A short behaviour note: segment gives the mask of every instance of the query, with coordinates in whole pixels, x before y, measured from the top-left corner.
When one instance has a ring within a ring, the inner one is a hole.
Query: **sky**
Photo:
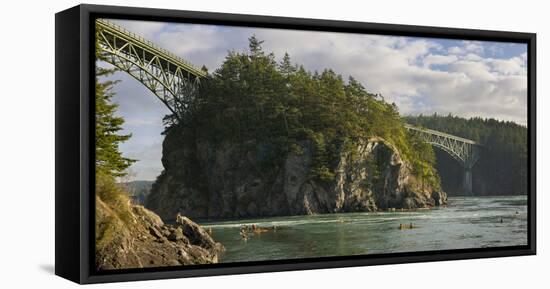
[[[451,114],[467,118],[477,116],[516,122],[523,125],[527,125],[527,45],[512,43],[372,35],[360,34],[239,27],[121,20],[111,21],[143,37],[181,57],[199,67],[205,65],[211,73],[220,66],[229,51],[247,51],[249,37],[253,35],[264,41],[263,47],[265,51],[274,53],[279,61],[287,51],[293,63],[299,64],[312,71],[330,68],[347,79],[350,75],[359,80],[369,92],[382,94],[387,102],[395,102],[402,115],[434,114]],[[138,160],[130,169],[130,179],[143,180],[154,180],[162,170],[162,117],[170,112],[146,87],[124,72],[118,72],[108,77],[120,81],[114,88],[114,101],[119,104],[118,114],[125,118],[124,133],[132,133],[132,138],[119,146],[124,155]],[[103,66],[110,66],[105,63],[98,63]]]

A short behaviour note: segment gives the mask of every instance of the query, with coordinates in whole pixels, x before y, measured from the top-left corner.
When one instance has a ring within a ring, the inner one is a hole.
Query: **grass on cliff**
[[[95,226],[96,232],[96,248],[100,249],[108,245],[114,238],[120,234],[121,228],[129,229],[133,227],[133,216],[130,205],[130,200],[123,187],[115,181],[114,177],[98,173],[96,176],[96,222]]]

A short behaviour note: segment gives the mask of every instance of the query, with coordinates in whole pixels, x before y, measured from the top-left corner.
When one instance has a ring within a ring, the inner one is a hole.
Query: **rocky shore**
[[[141,206],[133,205],[129,203],[124,206],[115,208],[110,206],[99,198],[96,198],[96,269],[101,270],[171,266],[217,263],[219,254],[225,250],[221,244],[214,241],[206,230],[186,217],[177,214],[175,225],[165,224],[158,215]]]

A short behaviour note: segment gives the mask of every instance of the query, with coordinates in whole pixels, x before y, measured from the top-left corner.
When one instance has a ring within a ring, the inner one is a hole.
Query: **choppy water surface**
[[[226,246],[226,251],[221,257],[220,262],[233,262],[349,255],[470,248],[510,246],[527,244],[527,198],[523,196],[508,196],[504,197],[458,197],[450,198],[448,207],[429,210],[402,212],[380,212],[333,214],[283,217],[214,222],[201,222],[206,228],[211,228],[214,239]],[[238,232],[243,224],[249,225],[255,224],[261,227],[276,226],[280,229],[259,234],[250,234],[248,240],[243,240]],[[399,230],[400,224],[413,224],[413,229]]]

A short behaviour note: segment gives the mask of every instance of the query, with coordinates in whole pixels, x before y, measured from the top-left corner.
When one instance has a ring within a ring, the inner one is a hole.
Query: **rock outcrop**
[[[113,208],[99,198],[96,198],[96,269],[102,270],[170,266],[217,263],[219,254],[225,249],[222,245],[214,241],[204,229],[187,218],[178,215],[175,226],[164,224],[160,217],[142,206],[138,206],[130,204]]]
[[[198,141],[187,141],[183,146],[182,136],[175,133],[168,133],[163,144],[163,163],[165,170],[158,178],[144,204],[164,218],[170,218],[179,213],[194,218],[228,218],[368,211],[382,210],[395,208],[411,209],[429,207],[446,204],[446,193],[422,185],[411,173],[411,166],[403,160],[396,148],[381,138],[373,138],[358,145],[358,154],[342,153],[335,170],[336,174],[333,181],[320,181],[312,178],[310,172],[314,157],[313,145],[309,142],[300,143],[302,153],[289,153],[275,172],[267,172],[260,167],[264,159],[265,152],[270,150],[270,144],[241,144],[223,143],[215,145]]]

